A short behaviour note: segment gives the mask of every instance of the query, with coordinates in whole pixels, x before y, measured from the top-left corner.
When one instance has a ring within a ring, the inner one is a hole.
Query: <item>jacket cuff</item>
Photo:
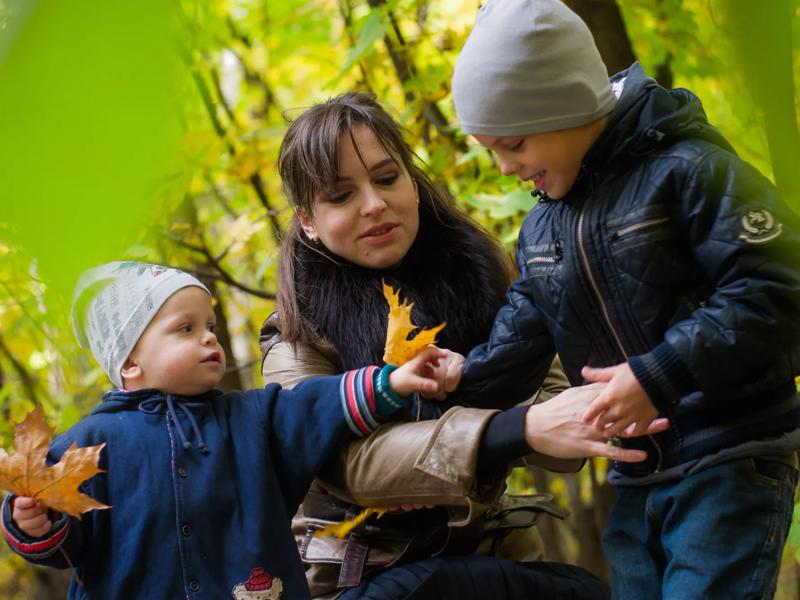
[[[63,543],[69,533],[70,521],[68,515],[61,513],[54,522],[50,531],[41,537],[31,537],[20,530],[14,522],[12,517],[13,503],[16,497],[10,493],[4,500],[2,508],[2,529],[3,535],[10,548],[15,552],[28,559],[41,559],[46,558],[55,553]]]
[[[356,436],[360,437],[368,435],[378,427],[376,419],[375,378],[379,370],[377,366],[371,366],[355,370],[348,371],[342,376],[340,386],[340,398],[347,423],[350,429]]]
[[[663,414],[684,396],[697,389],[697,385],[692,375],[684,365],[679,356],[672,346],[666,342],[662,342],[650,352],[629,358],[628,363],[637,380],[645,391],[656,408]]]

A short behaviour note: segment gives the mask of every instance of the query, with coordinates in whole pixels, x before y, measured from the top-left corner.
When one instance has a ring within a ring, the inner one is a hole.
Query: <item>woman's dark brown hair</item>
[[[456,208],[451,198],[436,186],[418,165],[415,154],[404,138],[400,125],[371,97],[361,93],[350,92],[309,108],[292,122],[281,144],[278,165],[284,193],[292,206],[310,216],[319,197],[329,192],[340,176],[340,149],[343,136],[349,136],[358,152],[352,131],[360,125],[370,129],[388,155],[401,163],[417,186],[420,205],[420,238],[424,228],[445,228],[460,237],[481,238],[482,252],[494,268],[499,270],[500,282],[510,282],[511,268],[508,258],[498,244],[469,217]],[[298,287],[296,270],[318,268],[301,257],[316,256],[349,268],[350,263],[330,252],[319,243],[312,243],[305,235],[295,214],[282,246],[278,274],[277,308],[280,318],[281,338],[286,341],[318,341],[323,332],[310,322],[302,308],[305,303],[302,292]]]

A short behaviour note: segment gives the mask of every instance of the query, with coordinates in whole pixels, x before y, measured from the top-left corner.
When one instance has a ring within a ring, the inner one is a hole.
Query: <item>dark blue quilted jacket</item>
[[[749,440],[765,439],[800,426],[800,410],[793,377],[800,369],[796,348],[800,339],[800,241],[798,219],[782,201],[773,185],[737,155],[716,129],[709,125],[699,100],[687,90],[664,90],[635,64],[611,80],[624,83],[624,90],[605,130],[586,155],[578,181],[561,201],[540,201],[523,223],[516,252],[520,275],[508,292],[507,303],[496,316],[490,340],[469,353],[463,372],[460,401],[481,405],[503,407],[525,399],[539,386],[555,351],[559,354],[571,384],[581,385],[581,366],[610,367],[626,360],[655,405],[673,424],[666,433],[626,441],[624,445],[648,450],[648,462],[614,467],[630,477],[648,474]]]

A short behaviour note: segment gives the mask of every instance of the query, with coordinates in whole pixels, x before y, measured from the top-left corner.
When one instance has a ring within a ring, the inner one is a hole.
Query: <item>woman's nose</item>
[[[367,216],[379,213],[385,209],[387,205],[386,202],[378,190],[371,186],[364,190],[364,198],[361,209],[362,215]]]

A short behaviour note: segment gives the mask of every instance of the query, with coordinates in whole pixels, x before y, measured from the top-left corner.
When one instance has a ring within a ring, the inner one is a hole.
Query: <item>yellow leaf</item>
[[[78,491],[78,487],[82,482],[103,471],[97,467],[101,451],[105,444],[80,448],[74,443],[64,453],[59,462],[51,466],[46,466],[46,458],[53,431],[47,424],[41,410],[37,409],[26,416],[23,422],[15,426],[14,454],[10,455],[0,448],[0,488],[12,491],[15,495],[37,498],[48,507],[75,516],[91,510],[111,508]]]
[[[428,345],[436,342],[436,335],[445,327],[446,323],[429,329],[422,329],[413,339],[409,340],[408,336],[419,327],[411,322],[411,311],[414,303],[408,304],[406,300],[401,303],[399,299],[399,290],[395,291],[392,287],[384,283],[383,287],[384,295],[389,305],[389,312],[386,344],[383,359],[386,364],[399,366],[410,360]]]
[[[322,529],[315,532],[315,536],[321,537],[332,536],[343,538],[353,529],[375,513],[379,518],[388,511],[386,508],[381,508],[367,507],[353,519],[347,520],[337,524],[328,525]]]

